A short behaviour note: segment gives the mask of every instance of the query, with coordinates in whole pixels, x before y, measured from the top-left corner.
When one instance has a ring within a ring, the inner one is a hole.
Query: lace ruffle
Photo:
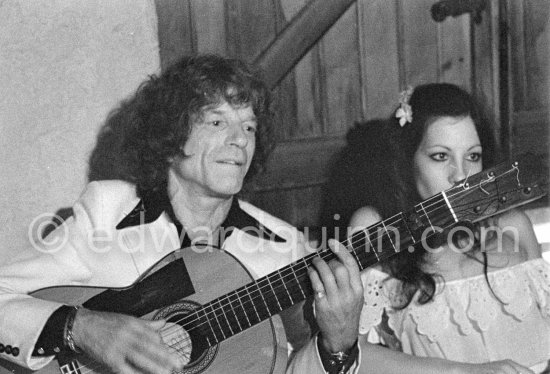
[[[399,335],[406,318],[410,316],[414,322],[417,332],[427,337],[433,342],[437,341],[440,334],[448,328],[456,328],[463,335],[470,335],[475,328],[486,332],[499,314],[506,314],[520,321],[524,319],[535,305],[545,316],[550,318],[550,264],[542,259],[535,259],[511,267],[490,272],[488,277],[495,295],[491,292],[483,275],[461,280],[452,281],[438,287],[434,301],[421,306],[413,302],[405,310],[392,310],[391,305],[398,305],[400,301],[397,293],[400,283],[381,271],[371,270],[362,275],[365,300],[360,322],[360,334],[368,333],[381,323],[384,309],[389,317],[388,326]]]
[[[372,331],[374,327],[379,325],[382,321],[382,315],[385,310],[390,311],[392,305],[400,305],[403,301],[398,292],[400,284],[398,280],[392,278],[387,274],[376,269],[370,269],[361,274],[362,281],[364,289],[364,303],[361,314],[359,330],[361,334],[366,334]]]

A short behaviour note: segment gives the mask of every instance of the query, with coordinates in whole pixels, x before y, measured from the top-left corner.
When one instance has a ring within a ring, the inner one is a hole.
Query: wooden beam
[[[308,51],[325,32],[333,25],[355,0],[312,0],[297,14],[270,45],[254,60],[254,64],[264,71],[264,80],[270,89],[273,89]]]

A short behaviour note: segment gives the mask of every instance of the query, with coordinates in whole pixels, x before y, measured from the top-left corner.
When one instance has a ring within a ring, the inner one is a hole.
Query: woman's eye
[[[471,153],[469,157],[470,161],[476,162],[481,160],[482,156],[481,153]]]
[[[216,121],[211,121],[211,125],[215,127],[217,127],[221,126],[221,121],[220,121],[214,120]]]
[[[438,161],[445,161],[447,158],[447,154],[445,153],[439,152],[441,153],[435,153],[430,156],[433,160]]]

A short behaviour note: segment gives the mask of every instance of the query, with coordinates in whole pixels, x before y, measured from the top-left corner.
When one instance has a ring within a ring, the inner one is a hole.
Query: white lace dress
[[[542,259],[535,259],[510,267],[489,272],[488,277],[493,290],[503,304],[493,296],[483,275],[438,284],[434,300],[424,305],[413,302],[404,310],[395,310],[390,306],[399,304],[400,299],[397,293],[399,281],[376,269],[368,270],[361,275],[365,289],[365,302],[360,321],[360,334],[368,334],[368,340],[373,343],[381,342],[391,347],[416,356],[435,357],[463,362],[478,363],[507,359],[511,359],[540,373],[550,364],[550,264]]]

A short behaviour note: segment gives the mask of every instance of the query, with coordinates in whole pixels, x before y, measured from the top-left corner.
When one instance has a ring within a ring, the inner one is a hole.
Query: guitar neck
[[[470,177],[456,184],[448,190],[440,193],[418,204],[408,212],[400,213],[351,235],[341,244],[347,248],[356,260],[361,271],[393,256],[401,250],[413,251],[418,244],[460,221],[477,221],[542,197],[547,194],[547,181],[544,173],[533,167],[537,162],[530,153],[519,157],[514,163],[504,163]],[[236,334],[245,330],[307,298],[313,293],[307,271],[314,257],[319,256],[328,262],[337,256],[329,250],[323,250],[309,255],[270,274],[210,302],[195,310],[186,318],[190,324],[198,320],[208,344],[212,346]],[[189,327],[183,320],[183,327]]]
[[[312,260],[316,257],[321,257],[327,262],[337,257],[331,250],[323,250],[309,255],[270,274],[212,301],[193,311],[186,319],[192,322],[198,320],[208,344],[212,346],[267,319],[276,314],[304,300],[313,294],[308,275],[308,269],[312,264]],[[418,207],[415,211],[408,214],[408,222],[401,213],[386,220],[380,222],[350,236],[341,244],[347,248],[356,260],[360,270],[367,268],[396,254],[400,248],[411,246],[416,242],[413,224],[417,225],[428,224],[429,219],[422,207]],[[452,216],[447,208],[447,215],[452,221]],[[187,327],[183,320],[183,328]],[[411,221],[414,216],[415,222]]]

